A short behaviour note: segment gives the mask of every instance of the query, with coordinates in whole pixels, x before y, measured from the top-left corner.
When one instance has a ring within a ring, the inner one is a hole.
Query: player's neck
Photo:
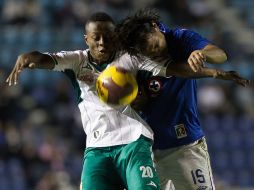
[[[169,53],[168,52],[168,48],[166,46],[161,52],[160,57],[167,57]]]

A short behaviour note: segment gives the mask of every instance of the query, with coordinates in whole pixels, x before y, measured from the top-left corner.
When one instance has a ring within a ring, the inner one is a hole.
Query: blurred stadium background
[[[236,70],[249,79],[254,79],[254,69],[253,65],[254,55],[254,0],[131,0],[0,0],[0,82],[0,190],[71,190],[78,189],[82,164],[82,160],[85,143],[85,136],[80,121],[79,114],[73,94],[73,90],[68,80],[63,74],[36,70],[32,72],[26,71],[22,73],[20,85],[13,87],[8,87],[4,82],[14,64],[18,55],[27,51],[38,50],[42,52],[82,49],[86,48],[83,39],[83,25],[90,14],[96,11],[105,11],[118,20],[138,9],[148,6],[158,9],[163,21],[172,27],[179,26],[194,29],[213,41],[228,52],[229,61],[219,67],[228,70]],[[217,190],[249,190],[254,189],[254,90],[250,88],[243,88],[232,83],[209,79],[201,79],[199,83],[199,105],[202,124],[206,132]]]

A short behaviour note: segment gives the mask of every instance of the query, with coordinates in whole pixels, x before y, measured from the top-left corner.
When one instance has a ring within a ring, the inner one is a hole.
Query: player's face
[[[90,53],[93,58],[97,63],[101,63],[107,61],[114,52],[115,50],[115,46],[114,40],[115,34],[114,32],[115,28],[114,24],[110,22],[101,21],[97,21],[95,22],[91,22],[86,26],[86,30],[87,34],[85,36],[85,40],[89,48],[90,52]]]
[[[149,57],[158,57],[167,55],[167,46],[166,39],[163,33],[162,34],[158,28],[155,28],[154,30],[145,36],[145,40],[144,45],[140,46],[141,53]]]

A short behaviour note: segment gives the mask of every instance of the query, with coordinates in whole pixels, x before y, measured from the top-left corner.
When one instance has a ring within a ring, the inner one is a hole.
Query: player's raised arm
[[[227,60],[227,56],[225,52],[221,49],[218,47],[214,45],[208,44],[202,49],[193,51],[190,55],[188,59],[188,63],[192,69],[192,70],[196,72],[203,67],[205,62],[215,64],[223,63]]]
[[[54,67],[54,62],[52,58],[49,55],[41,53],[37,51],[33,51],[33,52],[22,54],[18,56],[16,63],[14,67],[11,72],[6,81],[9,85],[9,86],[14,85],[16,85],[18,82],[19,76],[23,69],[26,68],[35,69],[33,68],[46,69],[53,69]]]

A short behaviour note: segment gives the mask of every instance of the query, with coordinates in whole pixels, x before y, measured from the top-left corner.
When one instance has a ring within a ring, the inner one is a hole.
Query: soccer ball
[[[114,66],[110,66],[104,70],[99,76],[97,79],[96,83],[96,87],[98,95],[101,101],[109,104],[116,105],[127,105],[131,103],[136,97],[138,92],[138,86],[135,78],[133,74],[125,69],[121,67]]]

